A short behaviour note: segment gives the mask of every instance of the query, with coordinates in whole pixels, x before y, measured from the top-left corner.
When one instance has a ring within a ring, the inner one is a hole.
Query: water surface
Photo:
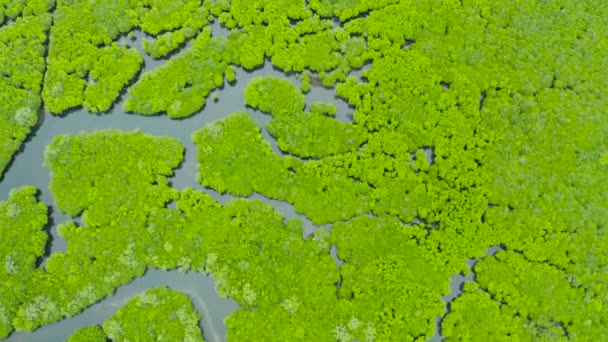
[[[11,189],[31,184],[40,190],[39,199],[48,206],[49,214],[47,257],[52,253],[66,251],[66,242],[57,232],[58,226],[71,220],[80,222],[80,218],[72,218],[58,210],[49,189],[50,176],[48,170],[42,167],[45,147],[59,134],[71,134],[102,129],[138,130],[158,136],[170,136],[178,139],[185,148],[184,160],[171,179],[172,186],[177,189],[190,187],[204,191],[223,204],[235,197],[204,188],[196,181],[197,170],[196,166],[197,156],[196,148],[191,138],[193,132],[212,122],[226,117],[232,112],[246,110],[262,128],[262,134],[277,154],[282,154],[273,138],[266,132],[265,125],[272,117],[244,106],[243,90],[253,77],[266,75],[289,78],[297,87],[301,83],[297,77],[285,74],[274,68],[267,61],[263,67],[252,73],[237,67],[237,81],[232,84],[226,83],[222,88],[215,91],[218,96],[217,103],[209,98],[204,108],[191,117],[177,120],[164,115],[144,116],[127,113],[123,110],[123,104],[129,93],[123,93],[108,113],[92,114],[80,108],[70,110],[68,114],[60,117],[42,111],[40,125],[29,137],[0,182],[0,194],[5,201]],[[144,292],[147,288],[165,285],[189,295],[195,307],[203,316],[201,326],[207,341],[225,341],[226,328],[224,324],[224,318],[239,308],[231,299],[220,298],[215,291],[213,277],[195,273],[182,274],[176,271],[149,270],[145,275],[124,286],[118,287],[114,296],[108,297],[86,309],[78,315],[40,328],[32,332],[12,333],[6,341],[63,341],[77,328],[90,325],[101,324],[133,297]],[[249,198],[261,200],[283,213],[286,219],[297,218],[303,222],[303,238],[319,228],[303,215],[295,212],[293,206],[287,203],[269,199],[257,193]],[[337,120],[347,121],[353,110],[343,101],[335,98],[333,90],[321,87],[313,87],[308,95],[309,105],[314,101],[334,102],[338,108]],[[139,75],[165,64],[165,59],[155,60],[143,53],[141,43],[146,35],[140,31],[134,31],[134,39],[121,37],[119,41],[140,51],[144,59],[144,66]],[[227,32],[218,25],[213,23],[214,36],[226,36]],[[180,49],[187,50],[191,44],[187,43]],[[335,247],[331,254],[338,261]],[[326,230],[331,225],[323,225]],[[45,258],[40,265],[45,266]]]
[[[270,144],[275,153],[283,154],[278,148],[275,139],[269,135],[265,128],[270,116],[244,106],[243,90],[254,76],[270,75],[287,78],[299,87],[300,81],[295,75],[282,73],[266,61],[265,65],[254,72],[249,72],[237,67],[236,83],[227,84],[215,91],[218,96],[218,102],[209,99],[204,108],[191,117],[177,120],[164,115],[147,116],[125,113],[122,106],[129,93],[123,93],[109,112],[101,114],[91,114],[80,108],[71,111],[62,118],[43,111],[41,124],[29,138],[6,172],[0,184],[0,195],[3,200],[7,198],[10,189],[32,184],[41,191],[39,197],[49,208],[49,238],[47,254],[66,251],[66,241],[57,234],[57,226],[75,218],[71,218],[58,210],[49,191],[49,172],[42,166],[45,147],[59,134],[71,134],[102,129],[138,130],[158,136],[170,136],[178,139],[185,148],[184,160],[171,179],[172,186],[177,189],[190,187],[204,191],[223,204],[235,197],[204,188],[196,181],[197,152],[191,137],[193,132],[212,122],[224,118],[234,111],[247,111],[262,128],[262,135]],[[63,341],[77,328],[90,325],[101,324],[132,298],[151,287],[166,286],[182,292],[190,297],[194,306],[203,317],[200,323],[207,341],[225,341],[226,329],[223,319],[239,308],[231,299],[220,298],[215,291],[213,277],[192,272],[185,274],[173,271],[148,270],[145,275],[124,286],[117,288],[116,293],[91,306],[76,316],[42,327],[31,333],[13,333],[6,341]],[[337,108],[336,119],[343,122],[353,122],[353,109],[344,101],[336,97],[333,89],[313,86],[307,95],[308,109],[313,101],[333,102]],[[286,219],[297,218],[303,222],[303,238],[309,235],[317,229],[331,229],[331,225],[316,226],[305,216],[296,212],[292,205],[285,202],[269,199],[260,194],[255,194],[249,197],[263,201],[282,213]],[[144,67],[137,77],[166,63],[166,59],[155,60],[145,54],[141,47],[145,34],[136,29],[133,39],[124,36],[119,39],[120,43],[136,49],[144,56]],[[444,298],[448,303],[457,295],[463,279],[457,278],[451,282],[452,293]],[[215,22],[212,26],[214,36],[227,36],[228,32]],[[338,267],[344,262],[338,258],[337,246],[332,245],[330,252]],[[361,80],[361,69],[350,73]],[[188,41],[179,49],[185,51],[191,46]],[[432,340],[442,340],[437,334]]]

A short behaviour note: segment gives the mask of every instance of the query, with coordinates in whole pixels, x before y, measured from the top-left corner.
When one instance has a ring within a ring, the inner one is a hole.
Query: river
[[[81,221],[79,218],[71,218],[58,210],[48,189],[50,178],[49,171],[42,166],[45,148],[58,134],[76,134],[82,131],[105,129],[138,130],[158,136],[170,136],[178,139],[185,148],[184,160],[171,179],[172,186],[177,189],[190,187],[204,191],[222,204],[235,197],[220,194],[210,189],[203,188],[196,180],[197,168],[197,151],[191,136],[193,132],[212,122],[226,117],[232,112],[246,110],[262,128],[262,134],[276,153],[281,154],[276,142],[266,131],[265,125],[272,117],[244,106],[244,88],[254,76],[270,75],[287,78],[299,86],[300,80],[295,76],[274,69],[267,60],[264,67],[251,72],[236,67],[237,81],[216,90],[218,101],[209,100],[199,112],[185,119],[171,119],[166,115],[146,116],[124,113],[123,104],[128,95],[123,94],[108,113],[92,114],[80,108],[70,111],[67,115],[60,117],[41,111],[39,125],[28,138],[0,181],[0,200],[6,200],[11,189],[31,184],[40,190],[39,200],[45,203],[49,210],[49,223],[47,228],[50,233],[46,254],[66,251],[66,241],[57,233],[57,226],[71,220]],[[151,270],[131,283],[117,288],[115,295],[108,297],[84,310],[80,314],[26,333],[15,332],[5,341],[63,341],[77,328],[90,325],[101,324],[117,311],[119,307],[148,288],[165,285],[188,295],[196,308],[203,316],[201,326],[208,341],[224,341],[226,332],[224,318],[240,307],[232,300],[219,297],[215,290],[212,277],[192,272],[184,274],[174,271]],[[313,86],[307,95],[308,107],[314,101],[334,102],[338,109],[336,119],[345,122],[352,122],[353,109],[344,101],[335,97],[333,89]],[[286,219],[299,218],[303,225],[303,238],[320,228],[329,229],[330,225],[316,226],[304,215],[296,213],[291,204],[266,198],[258,193],[249,198],[263,200],[284,214]],[[165,59],[155,60],[143,53],[142,42],[145,34],[136,29],[133,40],[124,35],[118,41],[136,49],[144,56],[144,66],[139,76],[166,63]],[[214,36],[226,36],[228,32],[216,23],[211,25]],[[336,247],[332,246],[331,254],[339,265]],[[189,49],[190,44],[186,43],[181,50]],[[360,76],[361,69],[352,73]],[[40,265],[45,266],[45,258]]]

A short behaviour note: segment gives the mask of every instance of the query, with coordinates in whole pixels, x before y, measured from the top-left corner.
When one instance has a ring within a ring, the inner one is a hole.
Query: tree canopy
[[[46,206],[36,200],[36,188],[16,188],[0,206],[0,293],[10,293],[0,299],[0,337],[14,330],[29,330],[74,315],[152,268],[212,273],[219,293],[236,301],[241,307],[226,320],[228,340],[375,341],[421,341],[440,333],[448,340],[599,341],[608,335],[608,239],[608,184],[604,181],[608,166],[608,66],[608,3],[598,0],[513,1],[507,2],[439,0],[169,1],[0,0],[0,169],[4,170],[36,124],[41,108],[60,115],[80,106],[91,112],[108,112],[122,92],[125,112],[186,118],[198,113],[227,81],[236,84],[241,71],[256,73],[267,63],[293,77],[256,75],[244,86],[244,108],[194,131],[199,187],[175,190],[168,179],[183,161],[184,147],[177,139],[115,129],[59,135],[48,144],[44,157],[55,207],[75,219],[58,226],[68,251],[48,255],[45,267],[37,267],[46,245]],[[142,339],[171,336],[173,340],[201,339],[197,316],[186,297],[166,289],[153,289],[127,305],[103,326],[80,329],[73,339]],[[144,32],[143,53],[166,62],[139,75],[145,55],[117,41],[136,30]],[[313,85],[345,100],[354,111],[352,120],[343,123],[338,105],[311,100]],[[272,204],[282,200],[313,223],[312,233],[305,237],[301,220],[287,220]],[[452,299],[446,300],[452,275],[472,274]],[[216,20],[231,33],[217,38],[208,24]],[[209,193],[226,194],[232,199],[220,205]],[[270,116],[262,128],[252,116]],[[490,247],[500,250],[492,255],[486,253]]]
[[[26,186],[11,191],[7,200],[0,202],[0,290],[4,295],[0,297],[0,338],[6,337],[13,329],[13,321],[21,303],[27,300],[29,293],[31,280],[37,266],[38,259],[44,255],[48,236],[44,228],[48,221],[46,206],[42,203],[38,202],[36,198],[36,189],[30,186]]]

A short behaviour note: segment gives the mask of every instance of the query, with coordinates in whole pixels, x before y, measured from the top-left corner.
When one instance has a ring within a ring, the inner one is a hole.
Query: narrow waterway
[[[441,325],[445,317],[451,310],[451,305],[455,299],[463,294],[463,287],[465,282],[470,282],[475,281],[476,275],[475,266],[482,258],[495,255],[498,251],[502,249],[500,246],[490,246],[487,250],[484,256],[480,258],[468,259],[464,262],[471,268],[472,272],[467,275],[461,273],[453,275],[450,282],[450,293],[447,295],[442,297],[445,303],[445,310],[443,315],[436,318],[436,333],[428,342],[437,342],[445,340],[441,333]]]
[[[111,317],[119,308],[138,295],[142,294],[148,288],[164,286],[183,293],[189,297],[194,307],[202,317],[199,325],[203,332],[205,340],[211,342],[220,342],[225,340],[225,334],[226,330],[223,323],[224,318],[238,309],[238,305],[231,300],[219,297],[215,291],[213,277],[191,272],[185,274],[175,271],[148,270],[144,276],[136,279],[129,284],[118,288],[113,296],[105,299],[100,302],[89,307],[76,316],[51,324],[42,327],[32,332],[17,332],[12,334],[7,341],[34,342],[65,341],[77,328],[92,325],[102,325],[104,321]]]
[[[123,112],[123,104],[129,94],[124,92],[108,113],[92,114],[78,108],[61,117],[41,111],[41,124],[29,137],[0,182],[0,200],[6,200],[9,190],[30,184],[40,190],[39,199],[48,206],[49,212],[47,258],[51,253],[66,252],[66,241],[56,233],[58,226],[71,220],[79,221],[79,218],[72,218],[59,211],[48,189],[50,178],[49,171],[42,166],[45,147],[58,135],[105,129],[137,130],[158,136],[170,136],[178,139],[185,148],[184,160],[171,179],[172,186],[177,189],[190,187],[204,191],[223,204],[235,197],[204,188],[196,181],[197,167],[197,150],[191,138],[193,132],[214,121],[224,118],[232,112],[246,110],[262,128],[262,134],[276,153],[281,154],[275,139],[268,134],[264,126],[272,117],[244,106],[243,90],[253,77],[270,75],[287,78],[299,87],[300,81],[297,77],[285,74],[274,68],[267,61],[263,67],[253,73],[237,68],[237,81],[232,84],[227,83],[220,89],[215,90],[218,101],[209,100],[201,111],[188,118],[176,120],[165,115],[143,116]],[[86,309],[80,314],[40,328],[30,333],[13,333],[6,341],[60,341],[65,339],[77,328],[90,325],[101,324],[129,300],[149,288],[164,285],[187,294],[203,317],[201,324],[207,341],[225,341],[226,328],[223,320],[239,307],[233,300],[220,298],[215,291],[212,278],[198,273],[182,274],[176,271],[149,270],[145,275],[124,286],[119,287],[114,296],[108,297]],[[330,229],[330,225],[316,226],[305,216],[296,212],[291,204],[270,199],[255,193],[250,198],[260,200],[271,205],[288,219],[297,218],[302,221],[304,238],[320,228]],[[334,102],[338,108],[337,119],[348,123],[354,111],[342,100],[335,97],[334,90],[321,87],[313,87],[307,95],[308,105],[315,101]],[[142,44],[145,33],[135,30],[132,38],[125,36],[118,39],[122,43],[138,50],[144,57],[144,65],[137,77],[166,63],[165,59],[155,60],[143,53]],[[211,26],[215,36],[227,36],[227,31],[215,23]],[[339,266],[335,245],[331,254]],[[181,49],[186,52],[190,45],[188,41]]]

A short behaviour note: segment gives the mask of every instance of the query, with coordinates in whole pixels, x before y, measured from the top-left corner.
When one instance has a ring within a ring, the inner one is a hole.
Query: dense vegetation
[[[29,285],[35,271],[37,259],[44,255],[47,238],[47,234],[43,229],[47,222],[47,207],[43,204],[36,201],[36,189],[32,187],[24,187],[11,191],[7,200],[0,203],[0,292],[5,295],[0,296],[0,336],[7,336],[13,329],[13,320],[21,303],[27,300],[30,291]]]
[[[107,342],[107,337],[101,326],[95,325],[97,326],[88,326],[77,329],[67,340],[67,342]]]
[[[5,16],[15,21],[9,25],[0,26],[0,179],[13,156],[39,120],[38,112],[41,106],[40,90],[46,67],[44,57],[46,53],[45,44],[47,40],[47,33],[51,24],[51,16],[47,11],[50,5],[44,1],[27,1],[15,1],[7,3],[0,1],[0,23],[4,22]]]
[[[151,211],[160,208],[171,198],[177,198],[178,193],[167,185],[166,175],[180,162],[183,149],[176,140],[167,138],[152,138],[139,133],[98,132],[77,137],[59,136],[47,147],[46,162],[52,173],[51,187],[59,207],[72,215],[82,215],[87,231],[70,222],[59,227],[60,234],[68,241],[68,253],[57,253],[48,258],[45,269],[37,267],[36,260],[44,254],[47,235],[42,229],[47,221],[45,204],[35,202],[36,189],[29,187],[17,189],[9,194],[8,200],[0,205],[0,272],[2,293],[12,294],[0,297],[0,333],[5,336],[15,327],[22,330],[31,329],[57,320],[66,315],[74,315],[90,304],[112,293],[117,285],[123,284],[146,271],[141,254],[142,240],[137,240],[137,227],[144,230]],[[124,188],[138,187],[139,192],[125,192]],[[122,171],[131,170],[130,176]],[[143,160],[137,156],[148,155]],[[82,187],[83,182],[91,186]],[[82,164],[90,165],[83,169]]]
[[[175,57],[164,65],[150,73],[145,74],[130,90],[130,96],[125,105],[126,110],[148,115],[166,112],[172,117],[178,118],[188,116],[202,108],[205,103],[205,98],[211,90],[224,85],[224,76],[229,77],[232,70],[229,64],[234,60],[226,38],[212,38],[210,30],[207,26],[194,41],[192,48],[180,55]]]
[[[115,315],[104,322],[103,327],[97,326],[91,326],[80,328],[71,335],[67,342],[104,342],[109,338],[113,341],[171,341],[204,342],[201,331],[198,326],[200,318],[192,306],[188,297],[183,294],[165,287],[149,289],[139,296],[135,297],[117,311]]]
[[[448,340],[599,341],[608,335],[608,186],[604,179],[608,170],[608,67],[608,4],[599,0],[506,2],[437,0],[249,1],[117,1],[100,4],[88,1],[0,1],[0,18],[11,18],[0,27],[0,169],[4,168],[36,123],[40,104],[55,115],[80,106],[92,112],[106,112],[126,89],[124,110],[144,115],[164,114],[183,119],[202,109],[210,92],[236,80],[235,67],[254,71],[269,62],[278,69],[298,75],[301,82],[261,75],[245,86],[243,109],[196,131],[192,137],[198,149],[199,188],[173,189],[168,179],[182,161],[184,149],[177,139],[116,130],[57,136],[46,149],[45,164],[51,174],[50,188],[58,209],[83,221],[60,224],[59,232],[67,242],[67,252],[49,255],[44,268],[36,266],[46,244],[46,209],[31,186],[14,190],[0,206],[0,290],[11,295],[0,298],[0,337],[14,330],[29,330],[74,315],[145,272],[148,267],[212,273],[219,293],[233,299],[242,307],[226,319],[229,341],[358,341],[425,340],[439,332]],[[184,306],[190,334],[200,336],[191,307],[185,296],[157,289],[166,300],[162,305],[141,307],[143,296],[126,306],[103,326],[80,329],[71,339],[135,339],[166,334],[144,321],[140,309],[163,321],[168,306]],[[353,122],[337,121],[335,104],[308,101],[305,95],[319,85],[333,90],[354,109]],[[246,198],[253,194],[288,202],[320,228],[304,238],[299,220],[287,220],[269,204]],[[140,29],[149,36],[142,47],[152,58],[167,58],[165,65],[138,75],[144,58],[136,50],[119,45],[118,38]],[[444,304],[451,274],[476,272],[453,302]],[[214,37],[207,24],[215,19],[231,31],[227,38]],[[207,188],[237,197],[222,206],[208,194]],[[250,115],[272,115],[265,127],[259,127]],[[276,153],[261,133],[267,129],[282,153]],[[343,264],[338,266],[328,252],[333,244]],[[500,246],[496,255],[485,255],[489,246]],[[350,72],[367,64],[359,79]],[[473,257],[479,260],[472,268],[465,262]]]
[[[118,37],[136,28],[159,37],[156,41],[146,43],[146,50],[156,57],[161,57],[176,49],[181,41],[187,37],[193,37],[206,24],[207,12],[198,1],[185,0],[181,1],[166,0],[160,1],[115,1],[101,5],[95,2],[83,0],[75,1],[57,1],[54,13],[54,21],[50,36],[50,45],[45,83],[42,95],[48,110],[54,113],[61,113],[68,109],[81,105],[93,112],[106,112],[118,97],[121,91],[138,72],[143,61],[142,57],[135,49],[122,47],[116,41]]]

